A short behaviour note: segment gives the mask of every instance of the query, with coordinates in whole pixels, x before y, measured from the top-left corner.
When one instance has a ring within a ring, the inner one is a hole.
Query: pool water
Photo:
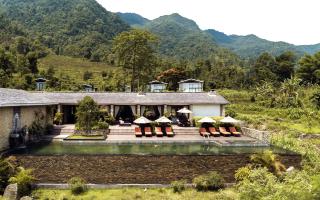
[[[223,155],[246,154],[252,154],[262,152],[266,150],[271,150],[277,154],[284,154],[286,155],[295,153],[279,148],[271,146],[272,147],[223,147],[212,144],[207,145],[203,144],[75,144],[53,143],[42,143],[33,145],[26,148],[21,148],[16,150],[11,153],[14,154],[42,155],[113,155]]]

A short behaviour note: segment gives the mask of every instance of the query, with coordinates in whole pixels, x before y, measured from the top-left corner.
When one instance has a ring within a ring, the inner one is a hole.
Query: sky
[[[183,16],[193,20],[198,24],[201,29],[214,29],[225,33],[229,35],[234,34],[241,35],[254,34],[262,38],[273,41],[283,41],[298,45],[307,44],[313,44],[320,43],[320,0],[96,0],[109,11],[116,12],[130,12],[139,14],[148,19],[154,19],[160,16],[174,13],[178,13]]]

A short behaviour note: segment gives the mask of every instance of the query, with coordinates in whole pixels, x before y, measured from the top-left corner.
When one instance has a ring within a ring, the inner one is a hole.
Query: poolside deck
[[[68,134],[63,134],[52,136],[51,139],[55,141],[62,141],[68,143],[75,143],[79,142],[84,143],[94,143],[117,144],[137,144],[150,143],[154,144],[173,143],[185,144],[192,143],[210,143],[215,144],[221,146],[270,146],[261,141],[247,136],[242,135],[241,137],[208,137],[204,137],[200,136],[198,132],[198,128],[192,127],[184,127],[172,126],[175,133],[174,137],[166,137],[168,136],[158,137],[155,136],[151,137],[135,137],[134,132],[135,125],[126,127],[118,126],[110,126],[110,132],[106,140],[96,141],[69,141],[63,140],[69,136]]]

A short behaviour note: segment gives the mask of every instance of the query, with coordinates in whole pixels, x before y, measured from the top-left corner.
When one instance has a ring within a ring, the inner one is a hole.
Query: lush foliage
[[[71,194],[70,190],[54,190],[42,189],[34,191],[33,195],[38,199],[43,199],[54,200],[61,199],[87,200],[91,199],[108,200],[117,200],[121,199],[128,200],[134,199],[149,200],[162,200],[166,199],[182,200],[187,200],[191,199],[196,200],[212,199],[227,200],[235,200],[239,199],[237,194],[232,190],[227,190],[216,192],[198,192],[192,189],[188,189],[180,193],[175,193],[170,189],[161,188],[159,189],[149,189],[145,190],[141,188],[125,188],[121,189],[116,189],[96,190],[92,189],[85,193],[84,194],[75,196]]]
[[[9,179],[9,182],[12,183],[17,183],[18,187],[18,193],[20,197],[25,196],[30,194],[31,192],[31,184],[36,180],[32,173],[32,170],[30,169],[24,169],[23,167],[19,167],[17,173]]]
[[[0,192],[4,192],[4,190],[8,183],[10,177],[14,175],[16,172],[16,167],[17,167],[15,162],[15,158],[14,157],[10,157],[5,159],[0,159]]]
[[[186,188],[187,181],[185,180],[180,180],[178,181],[173,181],[171,184],[171,188],[172,188],[174,193],[179,193],[183,192]]]
[[[98,104],[90,97],[89,96],[85,96],[79,103],[76,114],[77,119],[77,123],[76,125],[80,130],[84,130],[86,134],[90,134],[92,129],[99,121],[99,116],[100,112]]]
[[[86,181],[83,179],[78,177],[74,177],[70,179],[68,183],[72,194],[77,195],[78,195],[82,194],[88,190],[87,186],[86,185]]]
[[[201,191],[218,190],[224,187],[224,180],[222,176],[218,173],[214,171],[213,172],[209,172],[209,173],[205,175],[201,175],[193,179],[193,183],[198,191]]]
[[[0,0],[0,6],[9,19],[15,20],[24,26],[34,38],[38,38],[41,43],[50,48],[58,55],[68,55],[82,57],[97,61],[104,59],[105,56],[110,48],[112,38],[119,33],[129,29],[129,26],[125,23],[116,15],[107,11],[99,4],[93,0],[78,0],[75,6],[74,1],[68,0],[53,1],[47,0],[35,1],[13,0]]]
[[[140,84],[146,85],[146,82],[140,82],[141,78],[143,81],[142,77],[150,75],[150,69],[151,71],[153,66],[153,62],[155,59],[154,51],[156,41],[156,37],[150,33],[146,31],[134,29],[128,32],[124,32],[120,34],[114,39],[113,46],[113,50],[115,53],[117,62],[119,66],[123,67],[124,70],[128,71],[131,77],[131,90],[136,92],[139,88]]]

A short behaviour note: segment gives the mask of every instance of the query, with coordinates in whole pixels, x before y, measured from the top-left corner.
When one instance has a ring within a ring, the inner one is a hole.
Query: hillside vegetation
[[[103,59],[103,57],[110,48],[111,42],[114,36],[121,32],[129,29],[129,26],[124,22],[115,14],[107,11],[94,0],[77,0],[76,2],[69,0],[61,0],[57,1],[45,0],[0,0],[0,8],[9,19],[19,22],[33,38],[36,38],[46,46],[52,49],[57,54],[86,57],[87,59],[98,60]]]
[[[193,42],[193,40],[198,40],[189,35],[199,35],[195,38],[203,38],[198,41],[202,45],[209,42],[204,46],[205,50],[208,46],[213,44],[218,46],[227,48],[243,58],[257,58],[262,53],[267,52],[275,56],[277,56],[286,51],[292,51],[301,57],[305,53],[313,54],[320,50],[320,44],[310,45],[304,45],[298,46],[284,42],[276,42],[270,41],[260,38],[253,34],[244,36],[234,35],[227,35],[222,32],[212,29],[202,31],[197,26],[195,22],[191,20],[175,14],[160,17],[152,21],[140,23],[138,27],[134,21],[135,20],[141,20],[145,18],[134,13],[119,13],[118,15],[130,25],[137,27],[146,28],[150,31],[161,36],[169,39],[164,41],[169,41],[171,44],[174,41],[179,41],[179,38],[184,38],[180,41],[186,41],[197,47]],[[200,54],[206,55],[206,51],[202,52],[200,49]],[[184,27],[184,29],[176,29],[179,27]],[[179,49],[179,45],[175,50]],[[176,32],[179,32],[179,37]],[[169,54],[171,52],[164,52]]]

